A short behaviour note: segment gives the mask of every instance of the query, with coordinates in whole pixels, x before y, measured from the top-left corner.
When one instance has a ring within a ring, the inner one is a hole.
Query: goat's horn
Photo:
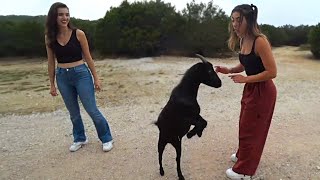
[[[202,63],[208,63],[208,62],[204,57],[199,54],[194,54],[197,56],[204,62]]]

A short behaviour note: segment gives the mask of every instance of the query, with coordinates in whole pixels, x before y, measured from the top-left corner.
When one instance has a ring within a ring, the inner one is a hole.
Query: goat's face
[[[221,87],[222,84],[220,79],[213,68],[212,64],[205,59],[202,55],[198,54],[195,55],[200,58],[202,62],[200,77],[201,83],[205,84],[209,86],[217,88]]]
[[[219,77],[213,68],[213,65],[209,62],[203,62],[202,65],[202,69],[201,78],[201,83],[202,83],[209,86],[217,88],[221,87],[222,83]]]

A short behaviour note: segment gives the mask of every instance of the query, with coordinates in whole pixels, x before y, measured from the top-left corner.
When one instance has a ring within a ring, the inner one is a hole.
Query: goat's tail
[[[153,125],[157,125],[155,126],[159,127],[159,122],[158,121],[154,121],[149,124]]]
[[[157,127],[158,125],[158,121],[153,121],[152,124],[156,125]]]

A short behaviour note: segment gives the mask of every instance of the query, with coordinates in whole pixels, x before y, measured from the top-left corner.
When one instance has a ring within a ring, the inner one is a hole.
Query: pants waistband
[[[86,66],[86,64],[82,64],[80,65],[68,68],[57,67],[57,70],[63,70],[67,71],[74,70],[78,68],[84,68],[82,67]]]

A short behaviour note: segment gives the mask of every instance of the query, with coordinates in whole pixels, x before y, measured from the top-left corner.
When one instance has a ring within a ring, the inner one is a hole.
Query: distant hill
[[[0,22],[5,21],[17,22],[30,21],[36,21],[42,23],[44,23],[46,18],[47,17],[43,15],[39,16],[35,16],[19,15],[10,15],[4,16],[0,15]]]
[[[15,22],[31,21],[35,21],[40,23],[43,24],[44,24],[46,19],[46,15],[33,16],[21,15],[8,15],[6,16],[0,15],[0,22],[6,21]],[[95,22],[98,20],[89,21],[91,20],[84,20],[76,18],[71,18],[73,22],[75,19],[76,21],[87,22]]]

